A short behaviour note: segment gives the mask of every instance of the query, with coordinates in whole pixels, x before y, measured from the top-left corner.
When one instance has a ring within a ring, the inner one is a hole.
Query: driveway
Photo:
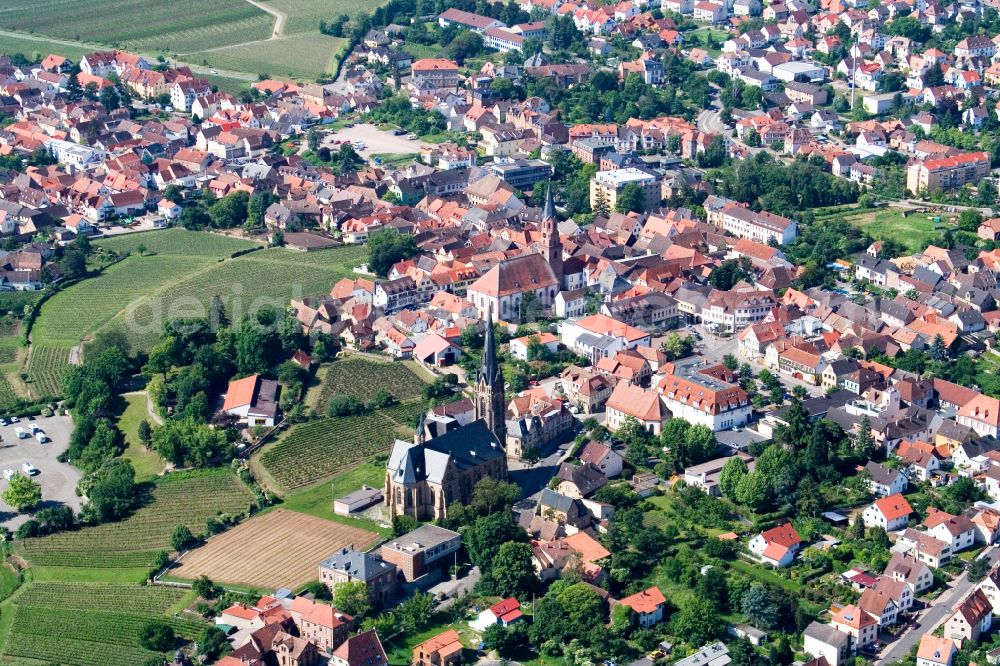
[[[943,622],[947,619],[955,605],[963,599],[976,585],[968,580],[967,574],[963,573],[959,578],[950,584],[950,588],[940,595],[929,608],[923,611],[915,625],[903,633],[891,646],[884,650],[881,656],[872,663],[876,665],[898,663],[917,644],[922,636],[931,633]],[[981,554],[980,558],[988,558],[991,564],[995,564],[1000,558],[1000,548],[992,547]]]
[[[418,153],[424,148],[433,144],[417,139],[408,139],[406,135],[393,135],[391,131],[381,130],[371,124],[359,124],[352,127],[329,133],[324,136],[322,145],[332,149],[336,148],[335,141],[344,142],[362,142],[366,147],[357,151],[361,156],[367,159],[376,154],[409,154]]]
[[[82,474],[75,467],[57,460],[58,456],[67,449],[73,427],[71,419],[66,416],[56,416],[48,418],[38,417],[33,422],[25,420],[17,424],[0,427],[0,470],[13,469],[19,472],[23,463],[29,462],[40,471],[34,478],[42,487],[42,503],[39,509],[63,505],[68,506],[78,513],[83,502],[74,492]],[[13,529],[29,519],[30,514],[18,513],[0,499],[0,525]],[[33,423],[38,424],[52,441],[41,445],[32,437],[20,440],[15,433],[15,426],[29,428]],[[5,490],[8,482],[0,477],[0,491]]]

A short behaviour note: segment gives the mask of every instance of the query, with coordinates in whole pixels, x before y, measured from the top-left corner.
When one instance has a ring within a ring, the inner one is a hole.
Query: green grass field
[[[185,524],[196,534],[204,534],[207,519],[220,513],[237,514],[246,512],[253,501],[252,493],[227,468],[195,473],[181,473],[169,475],[152,484],[151,501],[123,521],[23,541],[20,545],[21,554],[34,566],[77,568],[83,576],[88,569],[111,569],[138,570],[151,565],[158,551],[170,548],[170,536],[177,525]]]
[[[278,507],[377,532],[384,537],[392,537],[392,530],[379,527],[371,522],[335,514],[333,510],[333,499],[359,489],[364,485],[371,487],[380,487],[384,485],[385,466],[369,461],[342,472],[332,479],[294,491],[285,496]]]
[[[154,425],[148,415],[147,408],[147,397],[143,394],[130,394],[123,396],[127,404],[126,408],[119,418],[118,425],[125,437],[127,445],[122,457],[130,461],[135,469],[137,481],[147,481],[159,476],[163,471],[165,465],[163,459],[154,451],[146,450],[138,436],[139,423],[144,419]]]
[[[0,609],[5,621],[3,652],[5,656],[30,658],[74,666],[89,666],[100,663],[110,666],[132,666],[145,663],[157,654],[141,647],[139,641],[140,630],[151,620],[164,620],[184,639],[194,639],[207,624],[193,615],[180,616],[170,612],[192,595],[188,591],[170,588],[114,584],[32,582]]]
[[[238,319],[242,312],[267,304],[282,308],[293,298],[327,293],[338,279],[352,275],[352,268],[364,259],[364,247],[345,247],[305,254],[281,249],[271,249],[221,261],[220,257],[247,246],[244,240],[223,238],[204,233],[167,230],[140,234],[136,238],[107,240],[107,247],[136,253],[105,270],[102,274],[73,285],[55,295],[44,304],[32,332],[33,343],[44,347],[67,348],[91,337],[104,327],[122,329],[137,349],[147,350],[154,344],[166,322],[172,318],[206,316],[212,298],[217,295],[224,300],[231,319]],[[155,254],[139,257],[136,251],[140,242]]]
[[[913,252],[924,250],[928,244],[937,243],[947,226],[947,222],[935,222],[932,218],[937,215],[927,213],[917,214],[912,212],[904,218],[901,210],[894,208],[887,208],[874,211],[865,211],[851,212],[844,215],[846,221],[864,231],[877,240],[893,239],[899,242]]]
[[[43,35],[73,41],[97,39],[102,43],[143,52],[159,52],[182,53],[266,38],[270,35],[274,22],[273,16],[242,0],[201,0],[194,12],[191,5],[180,0],[132,0],[126,3],[115,0],[37,0],[27,3],[22,0],[0,0],[0,28]]]

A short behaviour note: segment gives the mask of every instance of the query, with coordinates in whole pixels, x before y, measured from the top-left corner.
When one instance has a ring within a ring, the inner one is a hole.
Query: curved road
[[[254,0],[245,0],[250,4],[275,17],[275,24],[272,33],[271,39],[274,39],[283,34],[284,30],[284,25],[287,18],[286,14],[266,5],[265,3]]]

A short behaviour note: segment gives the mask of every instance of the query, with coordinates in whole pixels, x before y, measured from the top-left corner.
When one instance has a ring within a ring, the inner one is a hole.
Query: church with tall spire
[[[412,441],[396,440],[387,463],[384,498],[384,503],[390,515],[407,515],[423,521],[447,518],[449,506],[469,503],[475,485],[484,478],[507,479],[506,430],[506,409],[502,368],[498,360],[491,312],[487,317],[483,358],[474,389],[474,420],[461,427],[454,420],[433,432],[422,416]]]
[[[502,445],[506,445],[506,409],[502,368],[497,360],[492,311],[487,314],[483,356],[481,366],[478,372],[475,390],[475,418],[484,420],[488,428]]]
[[[540,249],[555,276],[560,289],[563,287],[563,268],[562,246],[556,217],[551,185],[547,189],[545,203],[540,224]]]

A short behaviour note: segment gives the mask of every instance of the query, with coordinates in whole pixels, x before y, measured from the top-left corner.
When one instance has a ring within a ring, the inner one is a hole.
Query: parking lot
[[[0,471],[11,469],[20,472],[24,463],[28,462],[40,471],[33,477],[42,487],[42,508],[65,505],[78,512],[82,503],[81,498],[76,495],[75,490],[81,475],[79,471],[71,465],[57,461],[58,456],[66,450],[72,430],[72,420],[67,416],[37,417],[32,421],[23,418],[20,423],[0,427]],[[0,525],[13,529],[30,518],[28,514],[19,514],[0,499]],[[32,424],[38,424],[51,441],[42,445],[33,437],[19,440],[14,429],[19,426],[29,430]],[[7,481],[0,475],[0,493],[7,488]]]
[[[429,144],[418,139],[408,139],[406,135],[393,135],[391,131],[381,130],[371,124],[359,124],[352,127],[343,129],[328,134],[324,137],[322,145],[332,149],[336,147],[333,141],[348,142],[362,142],[365,147],[357,151],[361,156],[367,159],[376,154],[407,154],[418,153]]]

